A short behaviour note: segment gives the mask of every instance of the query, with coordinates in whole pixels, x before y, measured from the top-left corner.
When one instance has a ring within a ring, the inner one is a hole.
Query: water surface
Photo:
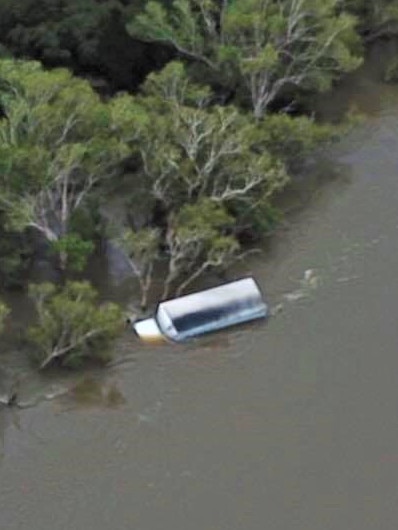
[[[254,274],[270,303],[281,311],[267,322],[238,328],[181,346],[143,347],[131,336],[121,347],[133,360],[114,368],[55,381],[49,377],[29,380],[23,391],[30,395],[39,384],[55,394],[59,385],[72,388],[68,395],[39,402],[37,406],[23,410],[0,412],[0,527],[9,530],[365,530],[394,530],[398,520],[397,484],[398,476],[398,335],[397,320],[398,278],[398,89],[376,82],[373,69],[369,68],[353,77],[322,105],[326,115],[354,103],[367,115],[364,123],[316,163],[315,174],[301,196],[307,202],[269,246],[268,252],[247,263],[241,272]]]

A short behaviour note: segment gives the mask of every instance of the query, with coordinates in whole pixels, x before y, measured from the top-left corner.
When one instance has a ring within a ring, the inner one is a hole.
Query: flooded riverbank
[[[396,312],[398,255],[398,88],[379,83],[371,67],[351,79],[327,101],[330,114],[353,102],[366,114],[363,124],[317,162],[314,179],[302,195],[307,204],[273,242],[267,252],[245,264],[241,272],[254,274],[270,305],[281,310],[265,324],[260,323],[197,340],[185,346],[145,347],[129,335],[121,346],[120,356],[131,354],[131,361],[111,369],[77,376],[71,374],[56,382],[49,376],[28,377],[23,390],[28,401],[43,386],[47,397],[32,408],[0,411],[0,525],[7,530],[133,529],[148,530],[354,530],[393,530],[398,519],[396,492],[398,469],[397,375],[398,369]],[[69,393],[57,396],[58,389],[70,388]],[[324,185],[313,187],[318,179]]]

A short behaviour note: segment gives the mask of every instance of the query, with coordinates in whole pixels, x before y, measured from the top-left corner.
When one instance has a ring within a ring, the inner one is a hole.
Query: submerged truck
[[[133,329],[140,338],[145,341],[160,341],[164,339],[177,342],[181,342],[200,335],[238,324],[266,317],[268,313],[268,306],[263,300],[259,287],[253,278],[248,277],[216,287],[159,303],[153,317],[132,322]]]

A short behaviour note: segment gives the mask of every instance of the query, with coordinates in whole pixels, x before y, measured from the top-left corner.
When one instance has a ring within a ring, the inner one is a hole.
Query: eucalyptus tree
[[[148,297],[153,281],[156,263],[160,257],[160,253],[159,249],[161,240],[160,230],[155,227],[146,227],[139,230],[134,230],[130,228],[123,228],[116,241],[119,246],[126,254],[133,274],[138,280],[141,294],[140,303],[141,310],[147,309]]]
[[[233,3],[226,14],[224,24],[225,30],[224,41],[219,51],[220,56],[232,61],[236,67],[250,95],[253,112],[256,118],[261,118],[270,104],[288,88],[295,87],[322,91],[330,87],[332,81],[343,72],[348,72],[358,67],[361,62],[359,55],[359,40],[355,32],[356,21],[351,15],[339,11],[340,0],[241,0]]]
[[[232,107],[209,106],[209,88],[190,82],[182,62],[172,62],[160,72],[151,74],[142,88],[142,96],[123,98],[124,115],[131,116],[130,125],[123,133],[137,157],[138,163],[135,177],[145,189],[148,207],[156,207],[163,215],[158,231],[153,227],[124,232],[121,244],[128,254],[133,271],[140,284],[144,306],[153,275],[155,262],[162,262],[167,271],[164,281],[163,299],[176,291],[179,295],[199,276],[210,269],[226,267],[241,255],[238,239],[241,214],[248,220],[258,207],[270,203],[274,194],[286,185],[288,178],[283,162],[274,157],[266,148],[255,149],[256,121]],[[127,136],[136,115],[135,137]]]
[[[129,23],[128,30],[132,35],[145,40],[160,42],[170,45],[184,58],[202,63],[212,70],[218,70],[221,76],[227,71],[233,71],[247,91],[252,110],[256,118],[261,118],[273,102],[288,88],[319,90],[325,90],[337,76],[357,68],[362,60],[359,38],[355,31],[356,19],[341,8],[341,0],[175,0],[169,9],[154,1],[147,2],[144,11]]]
[[[0,60],[0,102],[3,114],[0,120],[1,205],[7,216],[9,225],[20,230],[30,227],[40,232],[45,239],[59,250],[61,266],[65,268],[68,257],[68,249],[76,249],[76,237],[71,237],[73,217],[78,211],[87,207],[89,200],[104,181],[111,179],[118,171],[118,164],[129,152],[127,146],[109,130],[110,109],[91,88],[87,82],[74,77],[65,69],[45,71],[39,63],[9,60]],[[81,251],[88,252],[88,247],[80,246]]]
[[[30,326],[27,333],[28,338],[35,348],[40,368],[44,369],[50,364],[57,360],[63,364],[72,366],[88,358],[107,361],[109,353],[109,346],[121,330],[122,322],[122,311],[115,303],[98,304],[96,292],[88,282],[67,282],[64,287],[57,287],[50,283],[34,284],[30,285],[29,294],[33,301],[37,315],[37,322]]]
[[[188,204],[182,207],[180,211],[170,216],[166,236],[166,242],[169,255],[167,275],[165,279],[162,299],[166,299],[170,294],[173,287],[177,295],[181,295],[189,285],[207,271],[211,269],[226,268],[240,256],[240,245],[233,232],[234,219],[221,204],[217,204],[207,197],[193,204]]]
[[[218,203],[249,202],[260,195],[270,197],[287,183],[288,178],[283,165],[264,148],[259,152],[254,150],[251,139],[257,126],[253,120],[233,107],[207,106],[203,104],[208,94],[207,89],[196,84],[187,82],[188,77],[181,63],[171,63],[160,72],[151,75],[142,90],[147,97],[145,103],[150,109],[151,117],[138,142],[138,149],[142,162],[142,170],[151,187],[151,193],[169,210],[206,198]],[[162,87],[155,96],[154,87]]]

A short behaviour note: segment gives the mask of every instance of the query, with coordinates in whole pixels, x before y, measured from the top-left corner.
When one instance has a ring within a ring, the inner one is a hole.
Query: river
[[[316,161],[307,185],[300,184],[300,204],[265,253],[246,263],[241,272],[254,274],[272,307],[280,309],[269,321],[234,329],[178,347],[140,345],[132,335],[123,344],[124,353],[132,352],[130,361],[112,368],[54,379],[54,375],[27,377],[22,389],[28,400],[40,385],[51,397],[26,410],[10,409],[0,411],[0,528],[6,530],[375,530],[394,530],[398,520],[398,328],[397,324],[398,272],[398,88],[378,82],[377,48],[373,62],[351,77],[322,103],[323,111],[331,116],[354,103],[365,115],[363,123]],[[69,394],[55,397],[60,388],[70,385]]]

